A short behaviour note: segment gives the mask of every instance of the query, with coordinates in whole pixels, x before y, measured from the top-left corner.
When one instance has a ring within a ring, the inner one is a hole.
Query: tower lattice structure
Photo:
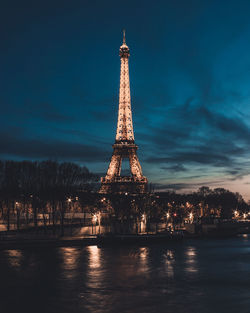
[[[129,64],[128,64],[130,53],[129,47],[127,45],[125,39],[125,30],[123,33],[123,43],[120,48],[119,53],[121,61],[120,76],[119,105],[117,126],[115,142],[113,146],[113,152],[106,176],[101,178],[101,186],[100,193],[145,193],[147,190],[147,186],[148,182],[146,177],[143,175],[140,163],[137,154],[138,147],[135,143],[132,119],[131,103],[129,73]],[[130,171],[130,176],[121,176],[122,159],[129,159]]]

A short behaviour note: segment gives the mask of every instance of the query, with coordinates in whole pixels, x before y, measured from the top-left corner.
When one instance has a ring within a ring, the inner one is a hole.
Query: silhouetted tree
[[[43,217],[44,226],[47,225],[46,215],[52,212],[52,222],[55,227],[58,215],[60,218],[61,228],[63,234],[64,226],[64,216],[67,209],[67,199],[78,194],[84,190],[89,193],[94,184],[97,180],[98,176],[92,173],[86,168],[73,163],[60,163],[53,161],[32,162],[28,161],[17,162],[13,161],[0,161],[0,197],[2,217],[6,220],[8,231],[10,228],[11,216],[16,215],[16,223],[18,230],[20,226],[20,216],[21,212],[27,216],[26,221],[29,222],[29,208],[32,208],[33,223],[36,229],[38,225],[38,213],[42,213]]]

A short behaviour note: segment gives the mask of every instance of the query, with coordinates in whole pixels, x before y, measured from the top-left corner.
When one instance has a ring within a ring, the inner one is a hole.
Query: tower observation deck
[[[137,153],[138,146],[135,144],[133,127],[131,105],[131,104],[129,73],[129,64],[128,64],[130,53],[129,47],[127,46],[125,38],[125,31],[123,31],[123,42],[120,48],[119,53],[121,61],[120,76],[119,105],[117,126],[115,142],[113,146],[113,152],[106,176],[101,178],[101,184],[100,193],[131,193],[135,194],[140,193],[145,193],[147,190],[147,178],[143,176]],[[121,176],[122,159],[129,159],[130,171],[130,176]]]

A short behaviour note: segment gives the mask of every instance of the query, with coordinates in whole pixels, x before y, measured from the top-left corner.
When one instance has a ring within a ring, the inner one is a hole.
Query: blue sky
[[[130,48],[130,78],[135,139],[140,148],[138,152],[144,174],[160,189],[172,189],[182,192],[194,190],[203,185],[213,187],[223,187],[242,193],[245,199],[250,199],[250,53],[250,1],[183,1],[111,1],[39,1],[2,1],[0,13],[1,44],[0,99],[1,110],[0,121],[0,158],[20,160],[24,159],[37,160],[48,159],[77,162],[100,174],[106,172],[114,141],[118,104],[120,63],[118,50],[122,40],[122,28],[126,29],[127,44]]]

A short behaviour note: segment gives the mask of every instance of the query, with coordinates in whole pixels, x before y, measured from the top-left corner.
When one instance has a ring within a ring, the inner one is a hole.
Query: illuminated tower
[[[117,127],[115,144],[113,146],[113,152],[106,176],[101,178],[101,186],[100,193],[145,193],[147,190],[147,178],[143,176],[141,166],[137,154],[137,145],[135,145],[132,118],[131,106],[128,59],[130,55],[130,51],[125,41],[125,30],[123,33],[123,43],[120,49],[119,53],[121,60],[120,81],[119,102],[119,106]],[[130,176],[121,176],[122,159],[129,159],[130,171]]]

